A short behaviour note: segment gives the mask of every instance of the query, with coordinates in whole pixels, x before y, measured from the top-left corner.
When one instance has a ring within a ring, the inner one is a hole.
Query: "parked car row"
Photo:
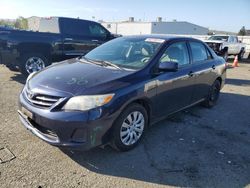
[[[27,75],[35,71],[38,71],[49,65],[53,62],[60,61],[85,54],[94,48],[105,42],[117,37],[116,35],[112,34],[100,24],[92,21],[71,18],[55,17],[46,20],[41,29],[45,32],[38,32],[21,30],[9,29],[8,28],[2,29],[0,27],[0,50],[1,62],[12,68],[18,67],[23,74]]]

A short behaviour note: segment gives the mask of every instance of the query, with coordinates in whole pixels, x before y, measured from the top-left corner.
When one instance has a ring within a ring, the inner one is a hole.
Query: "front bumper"
[[[75,149],[88,150],[92,148],[103,144],[109,141],[109,131],[116,117],[115,115],[104,115],[103,109],[97,109],[84,112],[78,111],[67,112],[63,111],[51,111],[47,109],[43,109],[36,107],[32,105],[26,100],[22,94],[20,94],[19,101],[19,108],[18,113],[21,121],[23,125],[35,135],[46,142],[52,145],[56,146],[69,147]]]
[[[223,55],[223,53],[224,51],[220,49],[220,45],[222,45],[220,43],[216,43],[206,42],[207,45],[218,55]]]

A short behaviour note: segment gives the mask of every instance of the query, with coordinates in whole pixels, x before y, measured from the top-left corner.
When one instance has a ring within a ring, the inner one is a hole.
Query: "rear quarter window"
[[[83,36],[88,36],[90,35],[89,26],[88,22],[83,21],[75,19],[76,20],[72,19],[73,20],[69,19],[64,19],[62,23],[62,29],[64,34],[72,35]]]

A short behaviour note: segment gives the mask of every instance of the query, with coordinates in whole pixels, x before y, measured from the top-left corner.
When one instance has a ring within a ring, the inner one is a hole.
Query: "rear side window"
[[[202,43],[196,42],[190,42],[191,51],[192,51],[193,62],[198,62],[208,60],[208,58],[207,51],[205,47]]]

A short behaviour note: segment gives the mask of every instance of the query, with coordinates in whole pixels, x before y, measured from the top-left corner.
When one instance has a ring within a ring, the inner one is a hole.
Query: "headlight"
[[[219,50],[222,50],[223,44],[219,44]]]
[[[64,106],[63,109],[66,110],[80,110],[84,111],[92,109],[98,107],[102,106],[110,102],[112,99],[114,95],[115,94],[106,94],[104,95],[96,95],[82,96],[78,96],[70,98]]]

